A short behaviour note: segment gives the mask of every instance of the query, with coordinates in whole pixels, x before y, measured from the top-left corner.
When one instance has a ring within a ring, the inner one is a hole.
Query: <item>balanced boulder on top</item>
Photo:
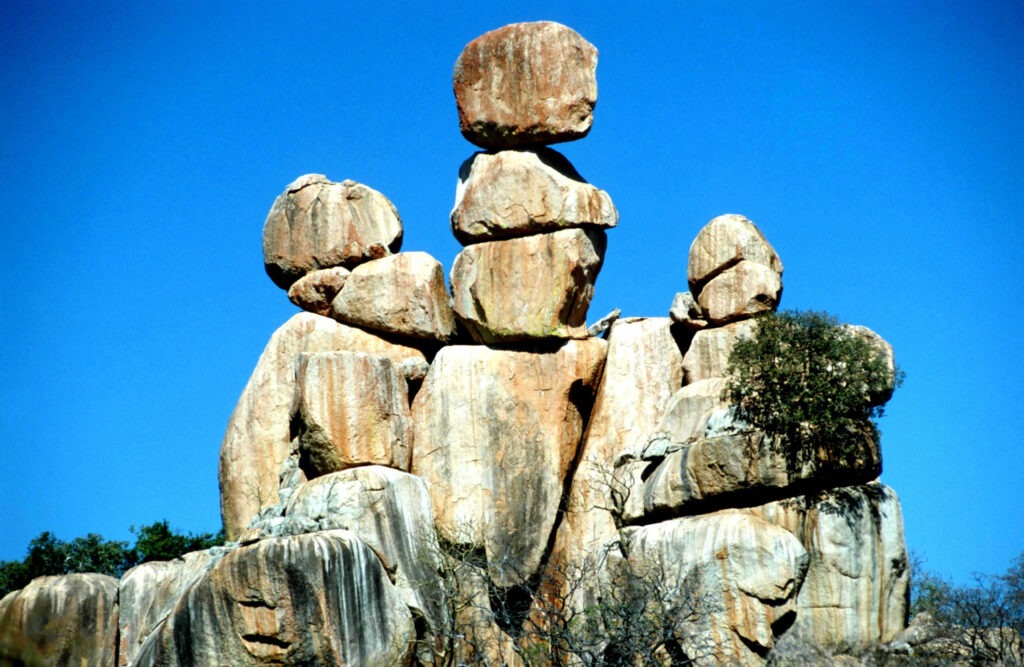
[[[456,62],[453,81],[462,134],[469,141],[485,149],[498,149],[549,144],[583,138],[590,129],[597,97],[596,71],[597,49],[569,27],[553,22],[514,23],[484,34],[467,45]]]

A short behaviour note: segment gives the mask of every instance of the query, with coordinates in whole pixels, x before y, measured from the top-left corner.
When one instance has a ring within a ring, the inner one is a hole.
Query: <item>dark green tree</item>
[[[190,533],[184,534],[172,531],[167,521],[162,521],[141,527],[137,530],[132,526],[132,533],[136,536],[135,553],[138,563],[160,560],[171,560],[177,558],[186,553],[204,549],[222,544],[224,540],[223,532],[194,535]]]
[[[796,470],[825,453],[827,459],[836,462],[850,461],[861,454],[866,438],[877,438],[878,432],[873,420],[884,415],[884,403],[902,380],[902,373],[889,367],[880,349],[850,327],[842,326],[835,317],[825,313],[792,311],[777,314],[769,312],[759,316],[753,338],[738,340],[731,351],[729,366],[730,377],[724,397],[736,406],[737,417],[772,436],[786,457],[790,470]]]

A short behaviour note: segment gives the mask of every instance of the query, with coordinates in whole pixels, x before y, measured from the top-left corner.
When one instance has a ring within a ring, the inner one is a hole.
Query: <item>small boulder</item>
[[[782,290],[781,275],[768,267],[748,260],[742,260],[736,264],[720,273],[706,283],[699,293],[699,306],[709,323],[716,325],[750,317],[761,312],[772,311],[777,308]]]
[[[297,280],[310,271],[338,266],[351,267],[364,261],[389,255],[400,250],[402,238],[402,223],[394,206],[382,193],[350,180],[335,184],[322,175],[311,174],[301,177],[289,185],[275,201],[266,220],[263,231],[263,252],[266,271],[275,284],[286,290]]]
[[[753,222],[740,215],[726,214],[713,219],[702,228],[690,247],[688,262],[688,278],[690,290],[698,299],[701,288],[713,277],[744,259],[763,265],[782,276],[783,266],[776,252]]]
[[[367,262],[355,268],[331,305],[332,315],[338,320],[385,333],[416,338],[446,341],[455,333],[455,322],[445,285],[444,272],[441,263],[425,252],[406,252]]]
[[[618,213],[607,193],[585,182],[564,156],[549,149],[534,151],[503,151],[496,153],[477,153],[462,165],[455,206],[451,214],[451,224],[454,235],[463,244],[520,236],[572,227],[587,226],[609,228],[617,225]]]
[[[342,267],[331,267],[310,272],[292,284],[288,291],[288,297],[291,302],[303,310],[325,316],[329,316],[331,312],[331,303],[344,286],[345,282],[350,274],[349,270]]]
[[[728,376],[728,365],[733,346],[737,340],[752,337],[756,326],[755,320],[746,319],[719,327],[701,329],[696,332],[683,358],[683,367],[687,383],[693,383],[704,379]]]
[[[543,21],[511,24],[482,35],[468,44],[458,58],[454,67],[453,84],[462,134],[469,141],[485,149],[501,149],[521,146],[549,144],[583,138],[589,131],[597,98],[596,71],[598,50],[573,30],[558,23]]]

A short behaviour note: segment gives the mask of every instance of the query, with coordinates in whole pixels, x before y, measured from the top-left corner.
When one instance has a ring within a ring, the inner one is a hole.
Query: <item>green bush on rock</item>
[[[823,457],[840,464],[854,460],[861,454],[865,437],[877,438],[878,432],[873,420],[883,416],[885,401],[902,382],[902,372],[891,367],[879,347],[829,314],[810,311],[760,314],[753,337],[737,341],[731,352],[725,398],[735,406],[738,418],[774,437],[792,472]]]

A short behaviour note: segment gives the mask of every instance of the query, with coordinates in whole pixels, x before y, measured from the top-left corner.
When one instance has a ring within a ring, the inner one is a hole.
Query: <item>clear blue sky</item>
[[[449,268],[458,249],[447,222],[459,166],[475,149],[460,136],[451,88],[452,64],[468,40],[509,22],[546,19],[567,23],[599,48],[599,100],[590,136],[560,148],[588,180],[610,192],[620,211],[591,310],[591,322],[618,306],[627,315],[666,316],[674,293],[684,290],[687,249],[701,225],[722,212],[744,213],[761,227],[785,262],[783,307],[826,310],[877,330],[893,344],[907,378],[883,421],[884,480],[902,498],[908,543],[936,570],[965,581],[971,571],[1000,572],[1024,547],[1024,486],[1015,456],[1024,445],[1022,319],[1024,231],[1024,10],[1020,2],[768,3],[426,3],[249,3],[222,8],[216,3],[28,3],[0,11],[0,194],[5,203],[0,380],[0,559],[22,558],[28,540],[47,529],[66,540],[89,532],[129,540],[128,527],[166,518],[182,531],[212,531],[219,527],[217,464],[220,441],[231,411],[270,334],[296,310],[263,273],[260,234],[269,205],[292,179],[310,171],[360,181],[388,195],[404,218],[406,250],[426,250]]]

